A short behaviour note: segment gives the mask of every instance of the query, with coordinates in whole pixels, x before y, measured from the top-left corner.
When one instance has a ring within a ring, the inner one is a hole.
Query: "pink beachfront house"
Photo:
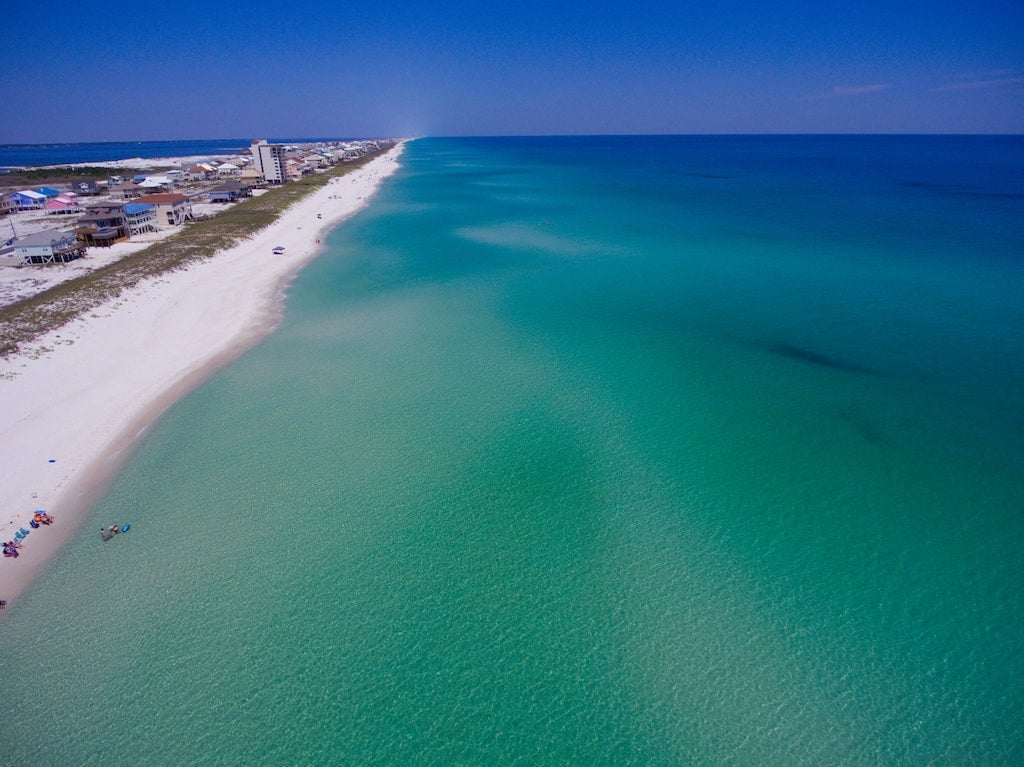
[[[82,209],[77,199],[77,195],[71,192],[67,192],[61,194],[53,199],[48,201],[45,206],[46,213],[49,215],[67,215],[80,213]]]

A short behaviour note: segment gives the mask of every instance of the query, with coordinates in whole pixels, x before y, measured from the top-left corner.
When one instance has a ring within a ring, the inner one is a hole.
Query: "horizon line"
[[[378,140],[386,139],[407,140],[423,138],[543,138],[608,137],[758,137],[768,136],[791,137],[810,137],[833,136],[839,137],[904,136],[908,137],[919,136],[935,137],[950,136],[1023,137],[1024,132],[959,132],[949,131],[923,132],[919,131],[865,132],[815,131],[800,132],[780,131],[724,132],[695,132],[581,133],[470,133],[399,135],[294,137],[273,138],[273,142],[307,142]],[[252,142],[252,137],[207,137],[196,138],[109,139],[95,140],[56,140],[36,142],[0,141],[0,149],[9,148],[56,146],[88,144],[129,144],[231,141]]]

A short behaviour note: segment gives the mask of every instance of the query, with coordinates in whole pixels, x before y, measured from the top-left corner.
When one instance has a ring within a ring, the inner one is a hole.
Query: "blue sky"
[[[731,2],[499,2],[313,3],[229,2],[126,3],[115,0],[101,3],[4,3],[0,10],[5,64],[0,71],[0,141],[11,143],[237,137],[665,133],[1024,133],[1024,1],[964,2]]]

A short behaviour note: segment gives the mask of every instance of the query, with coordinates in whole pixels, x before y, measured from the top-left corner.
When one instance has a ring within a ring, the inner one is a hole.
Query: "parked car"
[[[276,246],[273,250],[273,254],[278,255],[284,254],[285,252],[285,247],[283,246]]]

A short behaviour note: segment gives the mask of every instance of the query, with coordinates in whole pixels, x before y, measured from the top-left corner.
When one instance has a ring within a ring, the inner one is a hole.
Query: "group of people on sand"
[[[11,558],[15,558],[19,556],[19,550],[22,546],[22,541],[28,536],[31,531],[20,528],[15,534],[13,539],[4,543],[2,547],[4,557]],[[30,527],[34,529],[38,528],[42,525],[51,525],[55,519],[44,510],[38,510],[33,515],[29,522]]]
[[[37,528],[41,525],[52,525],[55,519],[44,510],[38,510],[33,516],[29,523],[32,528]]]
[[[21,541],[12,540],[3,543],[3,556],[10,558],[15,558],[19,556],[18,550],[22,547]]]

